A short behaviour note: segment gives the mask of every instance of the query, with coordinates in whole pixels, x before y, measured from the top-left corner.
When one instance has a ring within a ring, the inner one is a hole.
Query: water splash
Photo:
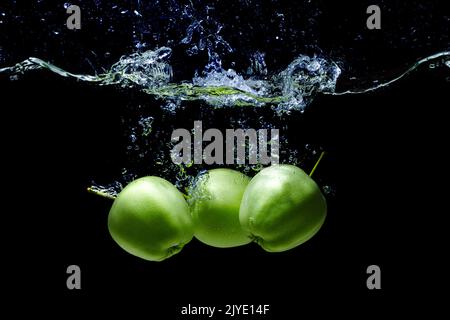
[[[33,57],[11,67],[0,69],[0,73],[8,73],[12,75],[19,75],[32,70],[47,69],[61,76],[74,78],[81,81],[96,83],[100,85],[118,85],[124,87],[136,87],[160,99],[167,100],[172,103],[183,101],[201,100],[213,106],[219,107],[228,106],[255,106],[272,105],[279,106],[280,110],[289,109],[303,110],[318,92],[333,92],[340,72],[339,68],[336,64],[321,57],[310,57],[301,55],[288,66],[286,70],[267,79],[262,80],[255,76],[245,77],[232,69],[223,69],[218,57],[209,62],[201,76],[195,75],[191,82],[184,82],[176,83],[172,82],[172,68],[168,61],[172,51],[169,47],[163,47],[153,51],[149,50],[142,53],[134,53],[128,56],[124,56],[110,68],[109,72],[95,76],[73,74],[43,60]],[[259,72],[267,72],[260,54],[254,64]]]
[[[71,73],[43,60],[32,57],[11,67],[1,68],[0,74],[8,74],[15,77],[34,70],[45,69],[64,77],[70,77],[82,81],[96,83],[100,85],[118,85],[124,87],[136,87],[155,97],[166,101],[172,107],[183,101],[190,101],[201,100],[214,107],[235,106],[260,106],[271,105],[280,113],[288,113],[294,110],[301,111],[312,102],[315,96],[320,93],[331,95],[362,94],[374,91],[391,85],[407,76],[423,64],[439,61],[448,66],[450,57],[450,51],[439,52],[416,62],[409,68],[398,76],[386,82],[367,88],[335,92],[336,84],[341,73],[341,69],[333,62],[322,57],[301,55],[289,64],[286,69],[277,74],[261,79],[260,75],[268,72],[261,52],[253,58],[252,66],[259,75],[244,76],[231,69],[223,69],[218,56],[209,62],[201,76],[195,75],[189,83],[185,81],[178,83],[172,82],[173,69],[168,60],[173,52],[168,46],[154,50],[150,50],[121,57],[119,61],[113,65],[107,73],[96,75],[81,75]]]
[[[131,87],[135,85],[147,88],[158,88],[168,84],[172,77],[172,68],[167,61],[173,51],[169,48],[163,47],[153,51],[149,50],[142,53],[134,53],[128,56],[121,57],[119,61],[113,65],[108,73],[100,76],[103,85],[119,84],[124,87]]]
[[[339,95],[358,94],[362,94],[371,92],[387,87],[404,78],[410,74],[422,65],[428,63],[431,65],[436,66],[430,62],[437,61],[441,61],[445,65],[450,66],[450,51],[443,51],[424,58],[419,60],[410,67],[405,71],[398,76],[390,80],[371,87],[360,89],[354,89],[341,92],[323,92],[326,94]]]
[[[182,16],[188,20],[189,24],[186,30],[184,38],[181,39],[180,44],[188,46],[187,47],[186,51],[189,56],[197,55],[199,52],[206,51],[208,55],[209,61],[208,66],[213,66],[216,62],[220,62],[220,57],[219,52],[232,53],[233,49],[227,41],[223,38],[221,34],[223,26],[211,13],[216,10],[215,5],[211,4],[199,6],[194,5],[190,0],[183,8],[182,12]]]
[[[288,98],[288,101],[280,103],[280,110],[284,110],[288,111],[297,109],[300,105],[302,110],[309,104],[318,92],[327,92],[334,93],[337,80],[341,73],[341,69],[334,63],[319,57],[300,56],[296,59],[278,76],[280,80],[282,89],[283,96]]]
[[[163,101],[162,108],[173,115],[182,101],[203,101],[214,107],[233,107],[242,106],[255,107],[272,106],[278,115],[286,115],[294,110],[302,111],[311,103],[317,94],[342,95],[363,94],[387,87],[404,78],[422,65],[450,67],[450,51],[444,51],[419,60],[398,76],[386,82],[368,88],[356,89],[340,92],[336,90],[336,85],[342,72],[336,63],[320,56],[311,56],[301,55],[295,59],[282,71],[276,74],[270,75],[262,53],[256,53],[251,57],[248,72],[244,75],[232,69],[223,69],[219,57],[208,63],[201,75],[195,74],[190,82],[174,82],[172,66],[168,63],[173,50],[167,47],[124,56],[105,73],[98,75],[81,75],[71,73],[43,60],[32,57],[11,67],[0,69],[0,74],[18,77],[29,71],[48,70],[63,77],[68,77],[98,85],[112,85],[128,88],[137,88]],[[142,167],[151,168],[151,172],[157,171],[159,176],[165,177],[174,182],[178,189],[187,192],[198,174],[198,168],[193,169],[190,164],[174,165],[164,150],[171,150],[173,146],[164,142],[171,140],[167,137],[161,138],[154,129],[160,125],[155,118],[149,115],[140,114],[135,122],[126,123],[126,134],[128,138],[127,154],[129,161],[130,170],[122,170],[120,180],[108,185],[94,184],[88,191],[113,200],[125,185],[147,170],[136,169]],[[307,145],[302,148],[291,146],[284,136],[281,142],[284,146],[279,163],[288,163],[308,168],[318,154],[323,151],[321,147]],[[236,165],[235,169],[252,176],[264,167],[261,165]],[[247,128],[248,124],[242,118],[230,120],[230,127]],[[257,122],[261,127],[269,128],[273,125],[261,117]],[[334,186],[327,186],[324,191],[333,195]],[[165,123],[169,128],[168,132],[172,127]]]
[[[206,187],[209,180],[210,176],[208,171],[200,171],[198,175],[191,181],[187,189],[187,194],[190,196],[186,199],[189,206],[193,207],[197,204],[211,199],[211,195],[208,191]]]
[[[90,193],[98,195],[105,198],[111,199],[115,199],[123,188],[123,185],[119,182],[115,182],[106,186],[94,183],[86,190]]]
[[[9,67],[0,68],[0,74],[8,74],[11,76],[17,76],[25,74],[27,72],[36,70],[47,69],[50,71],[63,77],[67,77],[74,78],[81,81],[92,82],[96,82],[101,83],[104,79],[100,76],[83,75],[75,74],[71,73],[60,68],[52,64],[38,58],[30,57],[22,62],[18,63],[13,66]]]

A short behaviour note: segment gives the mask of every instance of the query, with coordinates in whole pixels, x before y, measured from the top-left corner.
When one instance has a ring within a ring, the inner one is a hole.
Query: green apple
[[[135,180],[124,188],[115,200],[109,213],[108,222],[109,231],[113,239],[126,251],[141,258],[152,261],[161,261],[179,252],[193,237],[193,226],[188,205],[183,196],[171,183],[161,178],[151,176]]]
[[[240,225],[239,218],[239,209],[243,194],[250,180],[250,178],[240,172],[229,169],[213,169],[202,175],[198,178],[190,190],[189,194],[190,198],[189,201],[195,231],[194,236],[202,242],[211,246],[222,248],[233,247],[243,245],[251,242],[249,234],[243,231]]]
[[[326,201],[318,186],[304,171],[293,165],[274,165],[260,171],[251,181],[244,194],[240,208],[240,222],[244,230],[251,234],[252,238],[264,249],[269,252],[279,252],[291,249],[305,242],[315,235],[321,227],[325,220],[327,209]]]

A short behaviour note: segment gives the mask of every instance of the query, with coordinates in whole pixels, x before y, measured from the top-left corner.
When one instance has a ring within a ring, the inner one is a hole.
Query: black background
[[[220,250],[203,245],[194,239],[181,253],[161,263],[146,262],[125,253],[110,238],[106,223],[110,202],[87,193],[86,188],[94,177],[105,180],[122,167],[124,158],[121,116],[130,100],[143,102],[147,97],[137,92],[97,87],[58,78],[47,73],[30,73],[15,81],[1,77],[3,187],[2,233],[5,258],[1,264],[7,267],[4,277],[9,301],[24,302],[24,307],[15,309],[15,313],[42,311],[64,315],[95,309],[115,312],[121,309],[131,313],[142,313],[147,319],[183,319],[179,310],[187,304],[222,307],[226,304],[271,304],[271,312],[266,318],[279,319],[303,318],[309,312],[319,316],[326,313],[363,318],[394,313],[400,315],[421,310],[436,311],[440,303],[438,290],[445,287],[447,270],[444,261],[448,251],[448,234],[444,222],[446,214],[448,122],[445,115],[449,96],[448,68],[442,66],[433,70],[422,68],[397,84],[374,93],[356,96],[318,96],[304,114],[294,113],[288,118],[290,135],[298,135],[304,141],[321,144],[328,153],[317,174],[335,182],[335,195],[329,197],[329,213],[325,225],[316,237],[294,250],[278,254],[268,254],[253,244],[238,248]],[[82,272],[82,291],[69,291],[66,287],[66,267],[72,264],[80,265]],[[382,272],[382,291],[369,291],[366,286],[366,268],[372,264],[380,265]],[[190,105],[177,116],[190,125],[202,115],[202,105]],[[227,119],[243,110],[214,110],[208,117]],[[148,103],[149,112],[170,121],[153,101]],[[434,295],[433,308],[424,301]],[[374,44],[369,50],[382,50]],[[385,35],[396,30],[383,30]],[[417,58],[423,56],[418,48]]]

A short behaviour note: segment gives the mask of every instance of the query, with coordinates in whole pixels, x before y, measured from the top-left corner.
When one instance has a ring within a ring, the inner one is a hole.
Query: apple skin
[[[326,200],[315,182],[301,169],[292,165],[274,165],[260,171],[251,181],[244,194],[241,205],[239,218],[241,225],[263,249],[269,252],[280,252],[289,250],[307,241],[317,233],[325,221],[327,210]]]
[[[189,192],[190,199],[188,201],[190,205],[192,218],[194,223],[194,236],[202,242],[213,247],[224,248],[240,246],[251,242],[250,235],[242,230],[239,220],[239,209],[243,194],[250,180],[247,176],[237,171],[229,169],[213,169],[198,178]]]
[[[179,252],[193,237],[193,226],[188,205],[183,196],[170,182],[161,178],[151,176],[137,179],[125,187],[114,201],[108,217],[108,229],[115,242],[127,252],[143,259],[151,261],[161,261]]]

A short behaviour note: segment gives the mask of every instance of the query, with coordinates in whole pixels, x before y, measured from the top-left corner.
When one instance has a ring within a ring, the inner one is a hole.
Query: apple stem
[[[107,192],[95,189],[91,187],[88,187],[87,190],[89,193],[94,194],[101,197],[112,200],[115,200],[116,198],[116,197],[112,195],[107,193]]]
[[[311,178],[312,176],[316,170],[318,166],[325,154],[325,151],[322,151],[320,156],[316,163],[315,164],[309,175]]]

